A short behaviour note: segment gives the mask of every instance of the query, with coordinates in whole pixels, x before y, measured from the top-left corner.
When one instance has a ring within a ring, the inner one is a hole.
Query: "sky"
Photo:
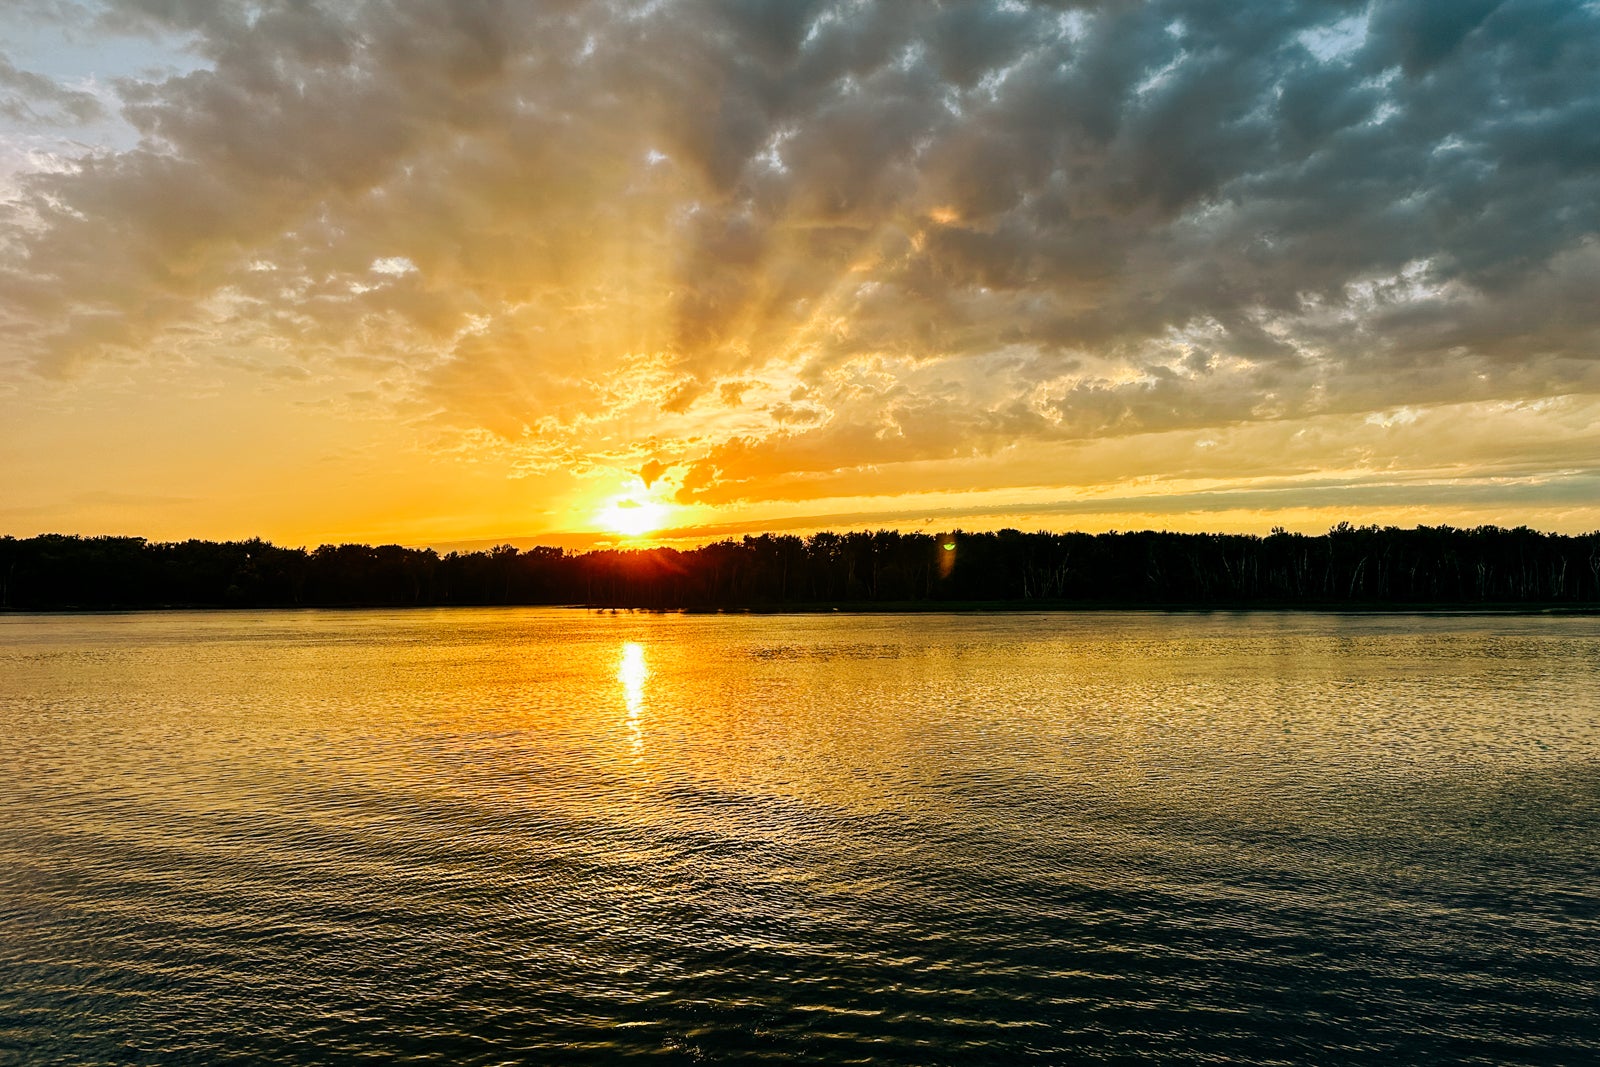
[[[0,10],[0,531],[337,542],[586,544],[848,528],[1322,530],[1336,521],[1600,529],[1600,4],[1570,0],[1235,0],[1141,3],[470,0],[9,0]]]

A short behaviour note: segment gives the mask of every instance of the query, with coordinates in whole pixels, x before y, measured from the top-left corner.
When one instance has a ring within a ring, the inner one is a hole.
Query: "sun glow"
[[[628,537],[643,537],[662,527],[668,513],[668,506],[657,501],[626,496],[613,499],[597,516],[598,523],[606,529]]]

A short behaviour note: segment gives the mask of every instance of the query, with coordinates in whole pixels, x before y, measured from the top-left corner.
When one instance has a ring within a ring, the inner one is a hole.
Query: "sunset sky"
[[[507,540],[580,545],[637,531],[692,538],[819,527],[1324,530],[1332,521],[1526,525],[1571,532],[1600,528],[1600,8],[1580,2],[1229,0],[1185,3],[527,2],[481,0],[6,0],[0,17],[0,531],[448,545]]]

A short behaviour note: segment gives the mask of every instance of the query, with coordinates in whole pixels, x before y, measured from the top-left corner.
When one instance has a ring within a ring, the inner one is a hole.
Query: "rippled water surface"
[[[1600,1063],[1600,620],[1592,618],[1378,617],[1298,615],[656,616],[522,610],[0,616],[0,1061],[23,1063],[617,1062],[911,1063]]]

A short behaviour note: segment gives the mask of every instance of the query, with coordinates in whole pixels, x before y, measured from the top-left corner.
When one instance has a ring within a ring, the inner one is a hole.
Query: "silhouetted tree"
[[[778,607],[792,605],[984,602],[1071,606],[1219,606],[1594,605],[1600,602],[1600,532],[1570,537],[1522,528],[1381,527],[1340,523],[1320,537],[1274,529],[1269,536],[1114,531],[1103,534],[1001,531],[935,535],[887,530],[751,536],[690,549],[604,549],[576,555],[551,547],[446,554],[394,545],[323,545],[312,550],[278,547],[264,541],[158,543],[135,537],[0,537],[0,608],[33,609],[207,606],[562,604],[656,608]]]

